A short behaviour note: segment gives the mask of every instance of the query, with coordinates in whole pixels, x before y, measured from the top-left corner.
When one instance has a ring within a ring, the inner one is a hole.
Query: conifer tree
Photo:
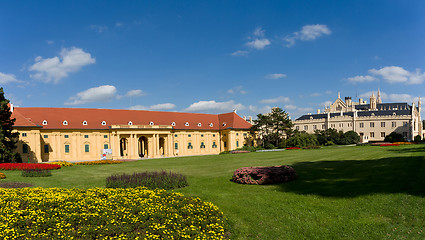
[[[14,123],[16,119],[15,118],[11,119],[12,112],[10,111],[9,102],[4,96],[3,88],[0,88],[0,163],[22,162],[20,155],[15,151],[17,142],[19,137],[19,132],[12,132]]]

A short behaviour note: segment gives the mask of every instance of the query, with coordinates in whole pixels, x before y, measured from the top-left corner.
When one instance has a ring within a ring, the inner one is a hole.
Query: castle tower
[[[381,104],[382,102],[379,88],[378,87],[377,98],[377,104]]]
[[[377,106],[376,98],[373,92],[372,93],[372,94],[370,98],[370,110],[375,110]]]

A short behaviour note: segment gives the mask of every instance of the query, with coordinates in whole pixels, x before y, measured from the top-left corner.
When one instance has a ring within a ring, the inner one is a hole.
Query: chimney
[[[317,109],[317,114],[320,114],[320,109]]]

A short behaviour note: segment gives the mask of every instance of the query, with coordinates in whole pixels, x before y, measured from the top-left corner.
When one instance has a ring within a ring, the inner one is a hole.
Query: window
[[[243,133],[243,136],[246,137],[247,135],[247,133]]]
[[[185,126],[189,126],[189,123],[187,122],[186,121]]]
[[[223,127],[226,126],[226,123],[223,123],[222,125]]]
[[[364,123],[359,123],[359,128],[364,128]]]
[[[203,125],[200,123],[198,123],[198,127],[201,127]]]
[[[373,138],[374,138],[374,132],[370,132],[370,137]]]
[[[322,128],[323,130],[327,128],[326,127],[325,124],[322,124]]]
[[[213,127],[213,123],[210,123],[209,126],[212,127]]]
[[[83,125],[87,125],[88,124],[86,120],[84,120],[83,123]]]
[[[203,133],[202,135],[201,133],[201,137],[204,137]]]
[[[88,138],[89,136],[88,135],[84,135],[84,138]]]
[[[154,122],[150,122],[149,125],[153,126],[154,124]]]
[[[108,135],[104,135],[104,138],[108,138]]]
[[[305,129],[307,132],[308,128],[308,125],[305,125],[304,127],[304,131]]]
[[[227,142],[223,142],[224,148],[228,147],[227,146]]]
[[[47,138],[48,138],[48,135],[45,135],[42,137]]]
[[[392,122],[392,126],[393,128],[396,127],[396,122]]]
[[[28,153],[28,145],[27,144],[23,144],[22,147],[22,152],[24,153]]]
[[[22,133],[22,137],[26,137],[27,135],[27,133]]]
[[[178,149],[178,144],[179,143],[175,142],[174,147],[177,151]]]
[[[90,151],[89,146],[89,144],[85,144],[85,152],[88,153]]]
[[[65,153],[69,153],[70,151],[69,146],[67,143],[65,146]]]
[[[236,147],[239,147],[239,141],[236,141]]]
[[[236,137],[237,136],[240,134],[236,133]]]
[[[216,142],[214,141],[213,140],[212,148],[217,148]]]
[[[384,138],[385,138],[385,132],[381,132],[381,137]]]
[[[374,126],[374,122],[370,122],[370,127],[373,128]]]
[[[48,124],[47,120],[44,120],[42,123],[42,125],[47,125]]]
[[[69,135],[64,135],[64,138],[69,138]]]
[[[299,130],[299,126],[296,126],[296,130]]]
[[[215,137],[215,134],[213,134],[213,137]]]
[[[128,125],[132,126],[130,125],[133,125],[132,121],[130,121],[129,120]]]
[[[49,153],[49,146],[50,145],[46,144],[44,146],[44,153]]]
[[[188,149],[193,149],[193,147],[190,141],[188,144]]]
[[[174,126],[177,124],[174,122],[172,122],[171,125]]]
[[[188,134],[188,137],[191,137],[191,134]]]
[[[406,122],[403,122],[403,127],[407,127],[408,126],[408,122],[404,121]]]
[[[205,148],[204,142],[201,142],[200,148]]]
[[[385,122],[381,122],[381,127],[385,127]]]
[[[364,133],[362,132],[360,132],[359,135],[362,139],[364,135]]]
[[[317,125],[313,125],[313,130],[316,130],[317,129]]]
[[[65,119],[65,121],[63,121],[63,125],[68,125],[68,123]]]
[[[102,121],[101,125],[105,126],[106,125],[106,121]]]
[[[104,144],[104,149],[108,149],[108,144]]]
[[[404,138],[407,138],[407,132],[403,132],[402,134]]]
[[[178,137],[177,133],[176,135],[175,133],[174,137]]]
[[[341,127],[342,129],[343,125],[342,122],[341,124],[340,122],[339,127]]]

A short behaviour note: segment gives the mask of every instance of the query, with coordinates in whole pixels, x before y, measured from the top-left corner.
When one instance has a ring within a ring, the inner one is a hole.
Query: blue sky
[[[425,98],[425,1],[9,1],[0,1],[0,86],[4,87],[7,96],[15,105],[25,107],[60,107],[137,109],[210,113],[224,113],[236,109],[240,116],[255,116],[269,111],[271,107],[278,106],[289,112],[292,118],[322,109],[341,92],[341,96],[361,97],[368,99],[371,92],[380,88],[384,102],[413,102],[419,97]]]

